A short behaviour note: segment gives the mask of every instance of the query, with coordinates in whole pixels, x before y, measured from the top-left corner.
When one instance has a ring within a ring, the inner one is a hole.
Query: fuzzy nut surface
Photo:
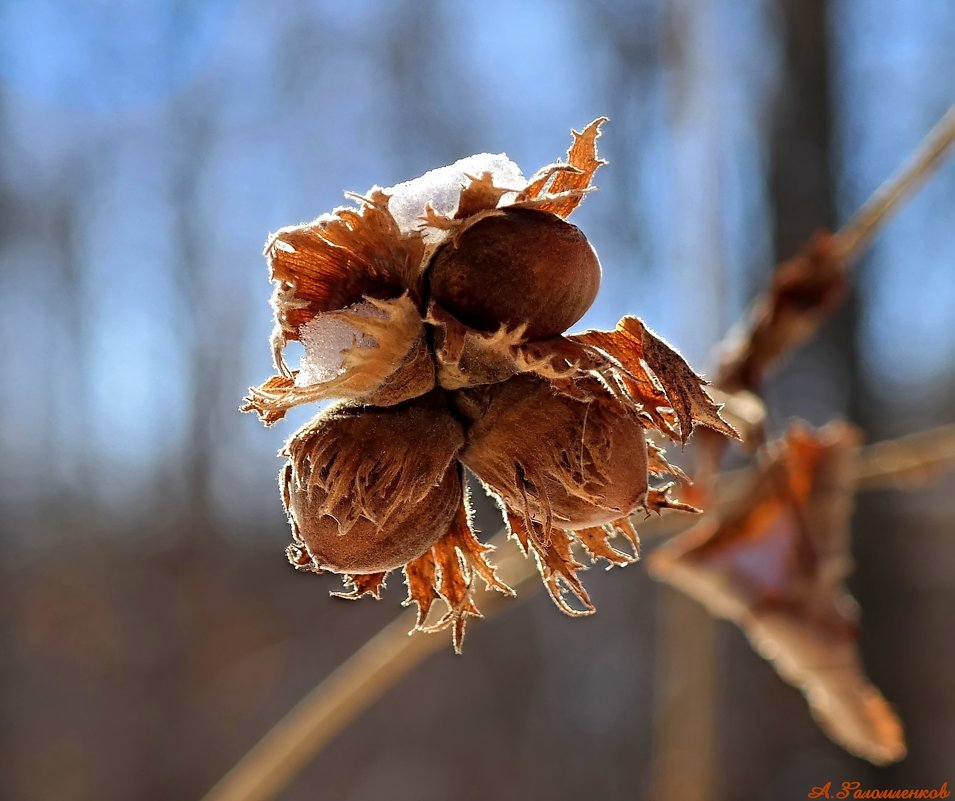
[[[575,530],[603,525],[632,513],[646,498],[648,487],[648,458],[644,429],[633,413],[599,399],[586,402],[557,393],[543,380],[530,376],[519,376],[492,387],[488,408],[468,432],[468,442],[459,459],[514,510],[527,510],[534,522]]]
[[[461,425],[446,411],[446,405],[434,395],[389,408],[342,406],[323,411],[309,426],[297,433],[286,449],[290,464],[279,476],[296,540],[304,545],[317,568],[355,575],[385,572],[398,568],[424,554],[446,532],[463,498],[462,471],[454,460],[464,441]]]

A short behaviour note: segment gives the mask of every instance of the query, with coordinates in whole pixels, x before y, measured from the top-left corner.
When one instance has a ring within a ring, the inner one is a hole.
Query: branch
[[[725,391],[756,390],[767,370],[778,358],[810,338],[824,320],[840,303],[847,288],[849,269],[891,214],[931,172],[939,166],[955,141],[955,105],[927,136],[905,164],[873,194],[854,217],[837,233],[816,232],[801,253],[776,267],[770,287],[758,297],[742,323],[732,330],[720,348],[723,354],[715,383]]]
[[[383,628],[320,683],[281,719],[206,795],[202,801],[264,801],[277,795],[328,742],[364,710],[368,708],[416,666],[437,650],[447,647],[446,635],[413,632],[417,614],[408,610]],[[498,575],[512,587],[529,583],[531,588],[541,588],[541,582],[529,582],[536,574],[533,559],[523,557],[511,546],[497,563]],[[479,605],[489,618],[504,606],[504,596],[497,592],[484,591]],[[493,539],[496,545],[506,544],[506,533],[502,531]]]
[[[835,257],[847,263],[851,262],[859,256],[891,214],[898,209],[902,202],[943,162],[948,150],[955,142],[955,105],[953,105],[924,139],[918,148],[893,176],[884,182],[854,216],[836,235]]]
[[[955,423],[876,444],[865,449],[863,458],[859,462],[856,475],[856,487],[859,492],[887,489],[913,489],[930,483],[955,465]]]

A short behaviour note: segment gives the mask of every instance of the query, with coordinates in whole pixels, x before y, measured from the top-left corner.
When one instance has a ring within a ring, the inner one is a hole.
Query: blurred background
[[[342,192],[392,184],[477,151],[505,152],[529,174],[566,152],[570,131],[606,114],[597,192],[574,216],[602,256],[605,283],[583,326],[611,327],[625,313],[637,314],[704,370],[718,341],[781,259],[791,255],[815,228],[841,223],[912,149],[955,99],[955,5],[947,0],[612,0],[313,2],[226,0],[0,0],[0,673],[2,677],[0,797],[17,801],[198,799],[295,701],[396,614],[405,586],[394,578],[382,603],[329,600],[336,579],[297,574],[283,557],[288,533],[275,482],[278,448],[309,410],[270,430],[236,411],[243,393],[270,374],[268,284],[261,248],[268,232],[339,206]],[[899,765],[878,770],[841,752],[815,728],[798,693],[778,680],[730,624],[716,623],[635,567],[586,575],[599,615],[568,620],[541,593],[470,629],[463,659],[446,648],[403,681],[326,748],[279,798],[294,799],[768,799],[803,798],[813,784],[854,779],[878,787],[932,786],[955,779],[955,641],[955,479],[916,492],[861,495],[854,522],[855,592],[863,608],[862,650],[868,671],[907,723],[911,754]],[[795,415],[817,423],[848,416],[874,441],[955,420],[955,164],[948,164],[891,223],[860,265],[853,295],[812,344],[790,358],[767,389],[774,429]],[[484,507],[478,521],[488,535],[501,525]]]

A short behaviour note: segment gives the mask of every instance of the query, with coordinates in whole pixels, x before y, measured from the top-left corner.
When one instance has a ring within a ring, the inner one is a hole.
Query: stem
[[[325,745],[363,711],[368,708],[417,665],[437,650],[448,647],[447,638],[441,634],[410,633],[414,627],[416,615],[410,611],[401,614],[377,633],[298,703],[212,788],[202,801],[264,801],[277,795]],[[533,558],[524,559],[513,549],[509,549],[497,564],[499,575],[514,589],[536,575]],[[500,593],[485,591],[479,606],[489,617],[505,605]],[[493,539],[496,546],[506,542],[506,535],[503,530]]]
[[[886,181],[881,185],[851,219],[836,235],[836,256],[844,262],[850,262],[857,258],[887,219],[901,204],[941,163],[948,150],[955,142],[955,105],[953,105],[924,139],[918,148],[902,166]]]
[[[865,449],[864,454],[857,467],[856,482],[857,492],[887,489],[910,489],[928,483],[955,465],[955,424],[950,424],[908,436],[875,444]]]
[[[441,644],[442,638],[431,636],[407,636],[415,621],[414,613],[403,613],[374,636],[287,713],[205,797],[205,801],[262,801],[279,793],[299,771],[331,738]]]

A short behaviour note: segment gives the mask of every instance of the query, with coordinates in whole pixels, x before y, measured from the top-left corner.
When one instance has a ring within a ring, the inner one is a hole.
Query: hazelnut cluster
[[[650,477],[680,476],[646,434],[651,430],[682,443],[699,424],[733,436],[693,369],[636,318],[625,317],[612,332],[563,333],[583,316],[596,297],[602,269],[584,233],[565,220],[590,190],[596,168],[600,118],[575,136],[566,163],[549,164],[527,181],[506,157],[481,154],[387,190],[375,187],[352,208],[340,208],[310,223],[280,229],[267,243],[276,325],[271,339],[277,374],[250,392],[245,406],[270,426],[297,404],[333,399],[337,401],[289,438],[280,483],[294,539],[287,556],[301,570],[342,574],[350,597],[378,594],[389,571],[403,569],[421,629],[451,628],[458,649],[468,616],[478,615],[471,592],[478,575],[491,587],[510,594],[485,557],[489,550],[472,531],[464,475],[468,468],[501,505],[510,532],[525,553],[533,553],[552,598],[570,615],[594,611],[578,576],[574,545],[618,565],[635,560],[638,540],[629,519],[635,511],[685,506],[669,499],[669,485],[651,488]],[[282,356],[288,341],[300,341],[304,354],[297,370],[290,369]],[[429,612],[438,598],[448,606],[445,614],[429,625]],[[610,545],[619,532],[631,542],[632,556]]]

